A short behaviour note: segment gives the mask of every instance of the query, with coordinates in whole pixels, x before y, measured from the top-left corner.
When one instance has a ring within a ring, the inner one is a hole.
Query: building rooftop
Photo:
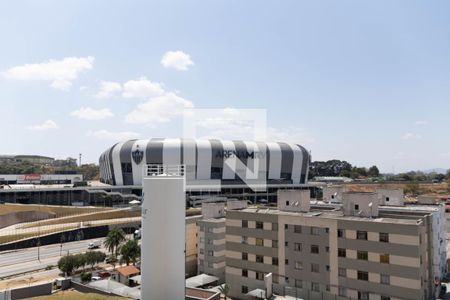
[[[352,216],[345,216],[342,210],[338,208],[330,209],[317,209],[312,208],[310,212],[293,212],[283,211],[278,209],[272,208],[265,208],[246,208],[238,211],[243,212],[255,213],[268,214],[273,214],[289,216],[289,215],[293,216],[316,217],[320,218],[339,219],[352,221],[371,222],[379,222],[397,224],[412,225],[416,225],[422,216],[412,215],[408,218],[403,219],[393,218],[391,216],[387,215],[383,217],[383,213],[381,210],[378,217],[368,218],[370,217]],[[405,210],[413,212],[414,210],[409,210]],[[420,210],[416,210],[416,211],[420,213]]]
[[[123,276],[127,277],[131,275],[135,275],[140,273],[140,270],[136,267],[132,265],[131,265],[129,266],[128,266],[117,268],[117,272],[121,274]]]
[[[185,291],[186,297],[195,298],[193,299],[205,300],[210,299],[218,294],[219,293],[207,290],[206,290],[194,288],[186,287]]]

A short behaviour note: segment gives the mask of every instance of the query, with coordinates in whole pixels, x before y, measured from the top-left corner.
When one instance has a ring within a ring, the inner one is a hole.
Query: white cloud
[[[120,83],[116,82],[106,81],[101,81],[100,88],[99,92],[96,95],[96,97],[101,98],[107,98],[113,96],[122,91],[122,87]]]
[[[193,108],[194,106],[192,102],[184,99],[171,92],[164,93],[164,95],[152,98],[146,102],[139,104],[137,108],[127,115],[125,120],[127,123],[138,124],[146,124],[151,126],[156,123],[169,122],[173,118],[182,115],[185,108],[186,109]]]
[[[105,130],[98,130],[96,131],[89,131],[87,134],[88,137],[92,137],[105,140],[121,141],[131,139],[137,138],[141,135],[139,133],[133,132],[128,131],[116,132]]]
[[[153,82],[144,77],[142,77],[136,80],[130,80],[123,84],[123,96],[127,98],[146,98],[151,97],[160,96],[164,94],[164,90],[161,84],[156,82]]]
[[[416,140],[420,139],[423,137],[419,134],[413,133],[407,132],[409,133],[405,133],[401,138],[404,140],[414,140],[412,139]]]
[[[27,64],[10,68],[5,72],[3,74],[6,78],[18,80],[36,80],[49,81],[51,82],[50,87],[61,90],[67,90],[71,87],[73,79],[74,81],[82,71],[92,69],[95,58],[90,56],[88,57],[67,57],[60,60],[51,59],[42,63],[32,64]]]
[[[194,63],[191,58],[189,54],[187,54],[182,51],[167,51],[163,56],[161,60],[161,65],[165,67],[166,68],[171,68],[180,71],[184,71],[188,70],[189,66],[194,65]]]
[[[415,125],[418,126],[423,126],[428,125],[428,121],[424,120],[419,120],[415,122]]]
[[[89,107],[81,107],[81,108],[72,112],[71,115],[76,117],[80,119],[89,120],[101,120],[106,118],[113,117],[114,115],[108,108],[100,109],[96,110]]]
[[[34,126],[29,126],[28,129],[38,131],[43,131],[48,130],[59,129],[59,125],[58,125],[52,120],[47,120],[42,123],[43,124],[32,125]]]

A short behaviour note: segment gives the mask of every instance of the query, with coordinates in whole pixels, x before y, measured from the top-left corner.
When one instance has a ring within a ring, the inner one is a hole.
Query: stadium
[[[281,142],[227,141],[215,139],[203,140],[152,138],[147,140],[133,140],[117,143],[102,153],[99,160],[100,170],[100,180],[104,183],[116,186],[142,186],[143,166],[147,164],[166,165],[186,164],[186,182],[187,194],[190,199],[222,196],[253,200],[260,199],[270,200],[276,195],[276,191],[281,188],[308,188],[308,174],[310,155],[306,149],[300,145]],[[264,192],[256,192],[248,187],[249,182],[257,182],[264,182]],[[214,182],[220,182],[220,188],[214,187],[209,183]],[[229,158],[235,158],[234,163],[230,163]],[[255,170],[253,174],[250,170]]]

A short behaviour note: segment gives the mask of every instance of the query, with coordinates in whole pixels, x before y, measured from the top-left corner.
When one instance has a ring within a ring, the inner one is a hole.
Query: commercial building
[[[83,174],[0,174],[0,185],[30,184],[72,184],[83,181]]]
[[[226,220],[226,282],[230,287],[230,296],[239,299],[248,299],[249,295],[257,293],[267,292],[267,279],[272,275],[274,293],[308,299],[434,299],[436,294],[440,277],[446,269],[443,258],[446,252],[446,244],[440,248],[441,254],[436,253],[436,243],[445,243],[440,227],[445,229],[445,218],[441,217],[443,207],[397,207],[380,205],[378,193],[353,193],[343,192],[342,197],[343,205],[322,204],[311,206],[308,191],[295,190],[285,191],[279,190],[278,208],[249,208],[227,211]]]

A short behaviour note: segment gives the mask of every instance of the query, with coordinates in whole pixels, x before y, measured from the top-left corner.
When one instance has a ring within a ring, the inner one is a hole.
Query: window
[[[357,239],[362,240],[367,240],[367,232],[365,231],[357,231]]]
[[[320,290],[320,284],[315,282],[312,282],[311,285],[311,290],[315,292],[319,292]]]
[[[242,269],[242,276],[244,277],[248,277],[248,270],[244,269]]]
[[[204,232],[204,227],[203,226],[199,226],[200,230],[200,232]]]
[[[319,264],[312,263],[311,266],[311,272],[313,272],[318,273],[319,271]]]
[[[381,284],[385,284],[388,285],[390,284],[390,276],[385,274],[381,274],[380,279]]]
[[[386,202],[389,202],[390,200],[390,198],[388,197],[386,197]]]
[[[327,227],[326,226],[325,231],[328,235],[329,233],[329,228]]]
[[[262,272],[256,272],[256,279],[259,280],[264,280],[264,273]]]
[[[288,228],[288,224],[285,224],[284,227],[285,230],[289,229]]]
[[[294,232],[297,233],[302,233],[302,227],[299,225],[294,225]]]
[[[338,248],[338,257],[346,257],[346,249],[342,248]]]
[[[345,237],[344,236],[344,230],[342,229],[338,229],[337,232],[337,236],[341,238]]]
[[[302,280],[300,280],[296,279],[295,282],[295,287],[298,288],[302,288],[303,287],[303,283]]]
[[[242,260],[243,260],[247,261],[248,259],[248,253],[243,252],[242,255]]]
[[[285,247],[288,247],[288,243],[289,244],[286,240],[285,242]]]
[[[369,293],[367,292],[358,292],[358,300],[369,300]]]
[[[311,253],[316,254],[320,253],[319,252],[319,246],[317,245],[311,245]]]
[[[368,252],[366,251],[357,251],[357,259],[362,260],[368,260]]]
[[[278,266],[279,263],[278,258],[274,257],[272,257],[272,265]]]
[[[214,251],[209,250],[208,252],[208,256],[214,256]]]
[[[248,228],[248,220],[242,220],[242,227],[244,228]]]
[[[319,235],[320,233],[320,228],[316,227],[311,227],[310,232],[311,230],[311,235]]]
[[[339,287],[338,294],[338,295],[343,297],[347,297],[347,289],[344,287]]]
[[[278,231],[278,223],[272,223],[272,231]]]
[[[264,257],[261,255],[256,255],[256,262],[259,263],[263,263],[264,261]]]
[[[381,299],[379,300],[390,300],[390,297],[386,296],[381,296]]]
[[[326,286],[326,291],[330,291],[330,286],[328,283]]]
[[[256,229],[263,229],[263,222],[260,221],[256,221],[255,225],[256,227]]]
[[[362,271],[358,271],[357,274],[357,279],[359,280],[368,281],[368,272]]]
[[[213,233],[213,228],[208,228],[208,233]]]
[[[199,250],[200,254],[204,254],[204,249],[201,249],[200,247],[200,252]]]
[[[288,265],[289,263],[288,259],[285,259],[285,265]]]
[[[213,240],[209,239],[207,239],[207,244],[212,245],[213,244]]]
[[[328,265],[326,265],[326,268],[325,268],[328,273],[330,270],[330,266]]]
[[[291,204],[289,203],[291,202],[287,201],[285,202],[286,206],[289,206]]]
[[[272,240],[272,248],[278,248],[278,240]]]
[[[325,249],[328,254],[329,252],[329,246],[326,246]]]
[[[300,243],[294,243],[294,251],[298,251],[298,252],[302,251],[302,244]]]
[[[295,264],[295,269],[300,270],[304,269],[303,268],[303,263],[300,261],[296,261]]]
[[[344,268],[339,268],[338,271],[338,276],[342,277],[346,277],[347,276],[346,273],[346,269]]]
[[[242,244],[248,244],[248,240],[246,236],[242,236],[241,241]]]
[[[200,243],[204,243],[204,238],[201,237],[199,241]]]
[[[256,241],[256,246],[264,246],[264,240],[259,238],[257,238]]]
[[[199,265],[202,266],[204,265],[204,260],[199,260]]]
[[[389,263],[390,259],[389,258],[389,254],[380,254],[380,263]]]
[[[389,234],[387,233],[379,233],[379,241],[382,242],[388,243],[389,241]]]
[[[355,211],[359,210],[359,205],[357,204],[354,205],[354,209]]]
[[[213,268],[213,262],[208,262],[208,266],[209,268]]]
[[[246,286],[241,286],[241,293],[243,294],[247,294],[248,292],[248,287]]]

